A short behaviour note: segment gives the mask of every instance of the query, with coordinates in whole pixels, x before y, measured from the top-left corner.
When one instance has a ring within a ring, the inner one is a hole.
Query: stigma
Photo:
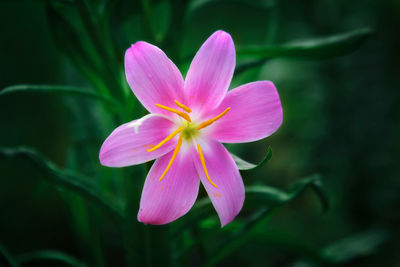
[[[182,136],[184,140],[188,141],[191,140],[199,134],[198,126],[194,123],[192,122],[184,121],[183,124],[183,129],[181,133]]]

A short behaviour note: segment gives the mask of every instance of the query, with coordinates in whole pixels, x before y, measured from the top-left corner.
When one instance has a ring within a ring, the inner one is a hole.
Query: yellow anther
[[[178,134],[185,128],[183,127],[179,127],[178,129],[173,132],[158,144],[150,149],[149,149],[146,151],[151,152],[159,148],[167,142],[173,138]]]
[[[165,170],[159,179],[160,182],[164,177],[170,168],[177,155],[179,152],[180,148],[182,144],[182,134],[179,138],[178,143],[174,150],[173,154]]]
[[[207,178],[210,183],[211,184],[215,187],[217,187],[217,185],[210,179],[206,166],[204,156],[202,152],[202,150],[199,144],[197,144],[199,156],[201,161],[202,166],[204,170],[205,174]]]
[[[222,112],[222,113],[215,117],[206,121],[201,123],[197,128],[199,130],[206,127],[210,125],[225,115],[231,108],[229,107],[225,109],[226,110]]]
[[[159,104],[156,104],[156,106],[163,109],[174,113],[180,116],[186,120],[190,122],[191,122],[191,119],[189,115],[181,111]]]
[[[186,112],[191,113],[192,111],[190,108],[181,103],[176,100],[174,100],[175,104],[179,107],[186,111]]]

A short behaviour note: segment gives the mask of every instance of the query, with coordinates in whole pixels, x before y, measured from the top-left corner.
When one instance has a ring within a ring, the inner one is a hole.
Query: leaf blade
[[[324,191],[320,176],[317,173],[309,177],[302,179],[290,186],[286,191],[275,187],[262,185],[263,186],[249,186],[245,187],[246,197],[245,205],[252,206],[260,206],[261,203],[264,208],[272,209],[288,203],[292,201],[298,197],[308,188],[312,189],[316,194],[320,200],[323,213],[329,209],[329,204],[328,199]],[[212,204],[209,198],[205,196],[205,198],[198,200],[191,210],[186,216],[186,220],[172,232],[172,236],[176,236],[180,232],[186,227],[201,220],[214,213]]]
[[[289,57],[313,59],[322,59],[340,56],[347,54],[355,50],[372,34],[372,30],[369,28],[362,28],[344,33],[332,35],[325,37],[316,38],[305,40],[279,45],[248,47],[238,48],[237,54],[243,56],[255,56],[258,58],[268,59],[278,57]]]
[[[268,203],[273,206],[280,206],[289,202],[293,200],[299,196],[308,188],[312,189],[319,199],[320,200],[323,212],[327,211],[329,208],[329,202],[326,194],[323,188],[320,176],[318,174],[314,174],[295,183],[288,188],[288,190],[283,190],[273,187],[263,185],[261,186],[250,186],[246,187],[246,193],[249,197],[246,198],[251,200],[258,201],[262,200],[264,203]]]
[[[257,202],[263,199],[270,203],[269,206],[260,208],[248,218],[247,218],[242,227],[235,231],[226,241],[221,243],[220,247],[215,250],[216,252],[212,254],[206,262],[205,266],[214,266],[238,249],[240,246],[249,241],[251,234],[258,224],[259,226],[269,214],[270,217],[274,208],[280,206],[293,200],[303,193],[307,187],[313,188],[313,185],[320,180],[319,176],[314,175],[312,176],[301,180],[289,187],[288,190],[282,190],[274,187],[264,186],[254,186],[246,187],[246,195],[256,196],[258,195],[263,198],[256,198]],[[322,202],[324,210],[326,210],[325,198]]]
[[[223,259],[227,257],[245,243],[249,241],[250,235],[254,228],[262,222],[266,218],[272,214],[272,209],[268,208],[262,208],[252,214],[241,227],[237,230],[224,242],[215,250],[216,252],[211,255],[208,259],[204,265],[207,266],[214,266]]]
[[[346,237],[331,244],[323,248],[322,252],[324,256],[334,263],[345,263],[355,259],[369,255],[376,251],[382,244],[388,240],[389,234],[386,230],[382,229],[369,229],[369,230]]]
[[[69,170],[60,168],[44,156],[32,148],[24,147],[20,147],[8,148],[0,147],[0,158],[7,158],[20,157],[28,159],[34,163],[42,170],[49,175],[44,175],[47,180],[52,183],[63,188],[74,192],[85,198],[90,200],[109,211],[113,216],[119,220],[123,219],[123,213],[119,207],[101,193],[95,186],[85,181],[90,181],[89,178]]]
[[[252,170],[256,169],[262,166],[270,160],[272,156],[272,150],[270,146],[267,148],[267,152],[264,157],[258,164],[254,164],[246,161],[236,155],[232,153],[230,153],[234,160],[239,170],[245,171]]]
[[[1,244],[0,245],[0,263],[4,263],[9,264],[6,266],[17,267],[20,265],[18,263],[11,253]]]
[[[33,261],[42,260],[47,260],[61,262],[66,264],[70,266],[80,267],[84,267],[88,265],[79,260],[65,253],[59,251],[53,250],[41,250],[43,251],[38,251],[34,252],[26,253],[19,256],[17,258],[18,263],[22,264]]]
[[[59,85],[38,85],[22,84],[20,85],[14,85],[3,88],[0,92],[0,96],[9,95],[9,94],[25,92],[34,93],[62,94],[63,95],[73,95],[86,97],[102,101],[103,102],[112,106],[116,109],[121,108],[117,101],[113,99],[94,92],[89,91],[80,87]]]

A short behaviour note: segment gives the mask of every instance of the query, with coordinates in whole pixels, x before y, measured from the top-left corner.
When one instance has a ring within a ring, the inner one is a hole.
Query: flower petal
[[[166,168],[172,156],[173,151],[156,160],[149,173],[146,179],[141,198],[140,205],[140,209],[138,215],[138,220],[142,223],[159,225],[168,223],[174,221],[188,212],[193,205],[197,197],[200,181],[193,163],[192,156],[190,151],[180,151],[167,173],[160,182],[159,179]]]
[[[195,56],[191,64],[185,80],[185,89],[186,99],[190,108],[200,110],[204,109],[204,110],[216,107],[226,94],[232,78],[235,65],[235,49],[233,41],[230,35],[223,31],[217,31],[207,39]]]
[[[257,81],[259,82],[248,83],[230,91],[217,109],[209,115],[211,117],[215,116],[229,107],[231,108],[227,114],[208,128],[212,137],[221,142],[226,143],[235,143],[255,141],[266,137],[272,134],[279,128],[282,123],[283,117],[281,102],[277,91],[273,83],[269,81]]]
[[[135,95],[147,110],[153,113],[171,114],[169,112],[159,108],[155,104],[160,104],[171,107],[175,106],[174,100],[183,101],[183,86],[184,82],[181,73],[171,60],[166,56],[164,52],[157,47],[148,43],[140,41],[131,46],[125,53],[125,71],[127,80],[131,88]]]
[[[101,148],[99,157],[102,165],[112,167],[121,167],[143,163],[159,157],[173,150],[177,142],[177,138],[169,141],[158,149],[150,153],[146,150],[157,144],[169,135],[176,128],[175,124],[163,115],[155,114],[150,114],[140,119],[132,121],[116,128],[104,142]]]
[[[200,177],[201,181],[207,192],[219,216],[222,227],[232,221],[240,211],[244,203],[245,193],[244,185],[238,169],[234,161],[229,153],[222,144],[213,140],[203,140],[199,141],[204,157],[206,167],[211,180],[217,185],[217,187],[213,186],[207,179],[198,154],[194,158],[195,165]]]

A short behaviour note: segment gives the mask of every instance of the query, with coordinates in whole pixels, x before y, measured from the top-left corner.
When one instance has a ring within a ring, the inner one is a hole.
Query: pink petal
[[[159,157],[171,151],[176,146],[177,138],[172,139],[155,151],[149,152],[147,150],[161,141],[176,129],[175,123],[165,118],[164,115],[150,114],[140,119],[118,126],[105,141],[100,150],[99,158],[102,165],[112,167],[121,167],[143,163]]]
[[[200,176],[201,181],[207,192],[219,216],[222,227],[232,221],[240,211],[244,203],[245,193],[244,185],[238,169],[234,161],[229,153],[222,144],[213,140],[202,140],[200,143],[205,160],[207,170],[211,179],[218,187],[214,187],[207,179],[198,154],[194,158],[196,169]]]
[[[173,151],[156,160],[149,173],[146,179],[141,198],[140,205],[140,209],[138,215],[138,220],[142,223],[159,225],[168,223],[174,221],[188,212],[193,205],[197,197],[200,181],[193,163],[191,151],[180,151],[167,173],[160,182],[159,179],[166,168],[172,156]]]
[[[191,64],[185,80],[185,92],[189,107],[199,110],[213,108],[217,106],[226,94],[232,78],[235,65],[235,49],[233,41],[230,35],[223,31],[217,31],[207,39],[195,56]]]
[[[272,134],[279,128],[282,123],[283,117],[281,102],[277,91],[273,83],[269,81],[257,81],[259,82],[248,83],[230,91],[220,105],[209,117],[215,116],[223,111],[228,107],[232,108],[226,115],[210,126],[209,130],[213,138],[224,143],[235,143],[255,141],[266,137]]]
[[[171,107],[175,106],[174,100],[183,101],[183,86],[184,82],[181,74],[174,64],[164,53],[164,52],[155,46],[142,41],[134,44],[125,52],[125,71],[127,80],[133,92],[146,109],[153,113],[171,114],[168,112],[155,106],[156,103]]]

